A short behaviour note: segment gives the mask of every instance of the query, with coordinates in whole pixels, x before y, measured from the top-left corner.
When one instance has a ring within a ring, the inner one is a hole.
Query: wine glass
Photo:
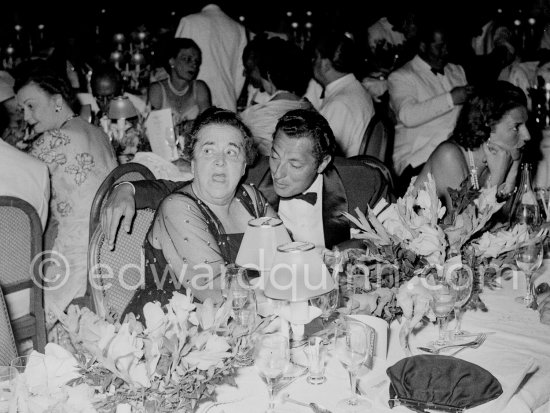
[[[373,349],[374,336],[367,326],[361,322],[349,320],[344,320],[335,328],[335,334],[334,347],[336,356],[342,364],[347,370],[350,378],[351,392],[351,397],[341,400],[337,404],[337,411],[345,413],[365,412],[371,405],[371,403],[358,397],[356,393],[357,373],[361,365],[366,361],[368,356],[372,353]]]
[[[452,291],[452,286],[443,278],[436,277],[432,279],[430,291],[432,296],[430,304],[433,311],[437,319],[439,332],[438,338],[433,345],[440,346],[447,344],[447,340],[445,336],[445,330],[447,317],[454,308],[456,297]]]
[[[539,237],[534,237],[523,243],[518,244],[515,255],[518,268],[524,272],[526,281],[526,290],[525,295],[515,298],[516,302],[525,304],[528,308],[532,305],[534,298],[533,272],[537,270],[542,264],[543,253],[542,242]]]
[[[234,360],[234,364],[239,367],[248,366],[253,364],[254,360],[251,354],[252,346],[252,333],[256,324],[257,316],[257,305],[255,292],[252,290],[246,290],[246,301],[241,306],[241,298],[237,299],[237,311],[235,311],[236,306],[233,304],[234,314],[234,319],[237,325],[234,334],[238,334],[237,349]],[[231,303],[235,303],[234,299]]]
[[[333,290],[321,295],[310,299],[310,303],[312,306],[320,308],[322,312],[321,317],[324,326],[327,324],[330,317],[334,312],[338,306],[339,296],[338,285]]]
[[[269,395],[269,403],[266,413],[273,413],[275,408],[274,393],[274,387],[280,380],[283,376],[283,374],[289,363],[290,357],[288,338],[279,334],[265,334],[260,336],[256,342],[254,355],[255,365],[260,377],[267,384]]]
[[[7,366],[0,366],[0,413],[11,411],[10,410],[10,405],[15,394],[16,381],[18,373],[18,371],[15,367]]]
[[[249,293],[252,289],[248,279],[246,268],[238,266],[234,264],[229,264],[225,269],[225,275],[224,284],[222,288],[222,295],[225,299],[230,301],[235,319],[239,317],[238,313],[246,304],[250,297]]]
[[[451,290],[455,297],[454,306],[453,308],[456,321],[455,328],[453,334],[456,336],[467,335],[469,333],[461,329],[462,315],[463,313],[462,308],[470,298],[473,286],[473,268],[464,268],[451,273],[449,283],[452,288]]]

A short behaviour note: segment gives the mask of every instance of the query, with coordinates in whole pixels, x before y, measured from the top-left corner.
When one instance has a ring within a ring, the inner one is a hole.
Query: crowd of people
[[[535,56],[523,57],[512,29],[494,18],[471,43],[471,59],[463,60],[454,55],[447,27],[409,7],[389,12],[366,29],[368,41],[340,28],[320,27],[307,45],[297,45],[287,32],[252,33],[213,2],[195,13],[183,17],[177,29],[163,41],[162,66],[156,69],[143,93],[127,88],[120,70],[108,61],[81,65],[67,54],[29,60],[1,73],[2,135],[0,151],[2,174],[0,193],[24,198],[39,211],[45,233],[44,249],[62,254],[70,271],[69,283],[45,291],[45,307],[49,327],[56,323],[54,312],[48,310],[52,303],[62,310],[86,292],[89,213],[94,195],[105,177],[121,162],[120,150],[129,162],[137,152],[149,150],[146,130],[140,130],[140,143],[128,150],[115,145],[110,133],[110,106],[113,99],[125,95],[131,103],[140,126],[150,112],[169,108],[180,148],[178,160],[166,160],[193,178],[187,182],[147,181],[118,186],[111,195],[100,219],[110,245],[114,246],[119,222],[128,231],[136,208],[151,207],[157,211],[145,241],[145,288],[138,291],[127,310],[139,315],[146,301],[166,301],[176,286],[156,286],[151,271],[164,275],[166,268],[177,274],[199,263],[210,264],[218,274],[223,264],[233,263],[249,219],[262,216],[280,217],[294,240],[312,242],[318,249],[350,247],[350,225],[340,212],[373,207],[382,197],[390,201],[403,194],[414,180],[417,186],[433,175],[441,201],[452,211],[449,189],[458,189],[466,179],[475,189],[495,185],[502,200],[512,196],[525,147],[535,160],[537,146],[527,144],[536,132],[530,124],[531,88],[547,75],[548,52],[542,37]],[[389,142],[392,162],[381,166],[359,153],[374,114],[392,120],[395,141]],[[196,299],[221,299],[219,288],[207,292],[198,287],[200,273],[188,270],[179,289],[191,288]],[[58,269],[51,268],[46,279],[53,283]]]

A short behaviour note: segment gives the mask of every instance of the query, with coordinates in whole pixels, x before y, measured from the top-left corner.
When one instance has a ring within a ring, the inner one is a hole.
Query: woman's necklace
[[[468,155],[470,170],[470,179],[473,186],[475,190],[479,190],[478,170],[476,166],[474,160],[473,153],[469,148],[467,151]]]
[[[177,96],[180,97],[184,96],[188,91],[190,86],[189,82],[183,90],[180,90],[182,91],[176,89],[172,83],[170,78],[168,78],[168,86],[172,93]]]

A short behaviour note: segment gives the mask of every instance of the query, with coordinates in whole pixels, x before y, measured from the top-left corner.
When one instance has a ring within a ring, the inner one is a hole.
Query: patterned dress
[[[87,256],[89,233],[89,219],[92,202],[99,187],[105,178],[117,165],[116,157],[107,137],[101,129],[90,124],[80,117],[69,119],[61,128],[44,132],[33,144],[30,154],[46,163],[50,172],[51,184],[50,214],[45,236],[45,251],[50,253],[51,260],[45,267],[45,291],[44,295],[46,315],[53,305],[63,311],[74,298],[84,296],[87,284]]]
[[[172,296],[175,290],[183,294],[193,281],[208,274],[215,275],[220,273],[222,264],[234,263],[244,234],[242,233],[227,234],[221,222],[205,203],[196,197],[191,186],[187,185],[167,197],[159,207],[144,243],[145,269],[145,285],[138,290],[122,315],[121,320],[130,312],[142,319],[143,307],[147,302],[159,301],[164,306]],[[243,206],[250,215],[250,219],[265,216],[268,204],[262,193],[253,186],[239,186],[234,196]],[[155,248],[149,241],[150,236],[160,243],[162,249]]]

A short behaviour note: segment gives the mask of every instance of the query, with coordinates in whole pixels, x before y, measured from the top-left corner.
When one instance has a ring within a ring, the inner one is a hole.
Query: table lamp
[[[304,242],[291,242],[278,246],[270,272],[265,282],[264,295],[274,300],[282,300],[290,304],[281,306],[279,313],[280,316],[290,322],[293,327],[294,339],[300,338],[303,334],[303,326],[321,313],[320,309],[313,308],[308,305],[309,299],[332,291],[335,287],[335,283],[323,261],[321,255],[315,251],[315,247],[312,243]]]
[[[280,245],[288,243],[291,239],[281,220],[277,218],[267,217],[260,217],[249,221],[239,250],[236,259],[236,264],[243,267],[251,269],[257,270],[261,273],[259,288],[263,289],[265,281],[272,266],[277,247]]]
[[[117,126],[118,137],[119,141],[124,135],[126,124],[126,119],[138,116],[138,113],[135,107],[132,103],[127,96],[120,96],[113,98],[109,104],[108,113],[108,118],[112,120],[117,120]]]

